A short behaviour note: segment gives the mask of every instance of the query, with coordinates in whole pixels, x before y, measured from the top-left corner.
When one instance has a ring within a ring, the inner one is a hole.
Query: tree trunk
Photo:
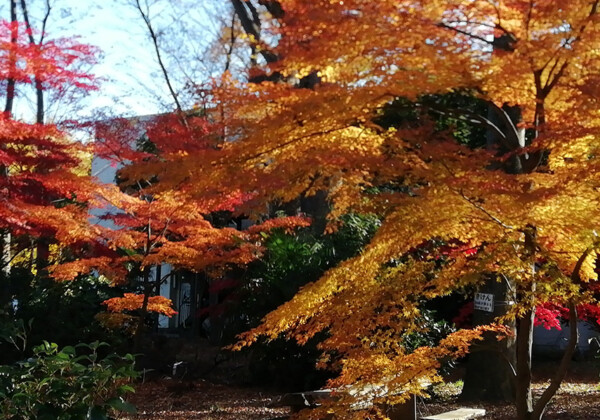
[[[499,401],[515,401],[515,396],[517,391],[515,377],[517,347],[515,338],[498,341],[493,334],[487,334],[481,344],[474,345],[469,359],[461,397],[468,400]],[[494,130],[487,130],[486,139],[488,149],[495,151],[502,154],[525,146],[525,132],[517,127],[521,117],[518,108],[509,108],[501,109],[490,103],[488,110],[488,120],[501,129],[506,138],[502,138]],[[492,275],[487,278],[484,285],[477,291],[494,295],[494,312],[485,312],[474,309],[473,320],[473,326],[489,324],[495,322],[496,318],[507,314],[508,306],[516,299],[514,282],[500,273],[499,276]],[[502,169],[510,173],[522,173],[523,167],[520,156],[515,155],[504,164]],[[512,330],[516,338],[517,333],[514,322],[507,326]],[[502,281],[496,281],[499,277]]]
[[[314,195],[300,198],[300,205],[301,211],[309,215],[312,219],[311,227],[314,234],[319,235],[323,234],[325,231],[327,223],[327,218],[330,208],[328,200],[328,192],[324,190],[319,190]]]
[[[133,347],[135,353],[140,353],[142,349],[142,340],[144,335],[145,329],[145,324],[146,318],[148,314],[148,304],[150,295],[152,292],[153,285],[150,281],[150,267],[145,267],[143,271],[143,289],[144,295],[143,299],[142,306],[139,311],[139,317],[134,336],[134,340]]]
[[[9,56],[9,73],[7,81],[6,94],[6,99],[4,112],[9,116],[12,115],[15,93],[16,81],[14,76],[14,72],[16,68],[16,64],[17,58],[15,52],[11,52]],[[17,5],[16,0],[10,0],[10,6],[11,24],[13,25],[11,29],[11,43],[16,46],[18,39],[17,14]]]
[[[33,29],[30,20],[26,0],[20,0],[21,9],[28,33],[29,41],[30,45],[41,47],[43,43],[46,29],[46,24],[50,15],[51,9],[49,1],[46,1],[46,11],[42,23],[41,33],[39,41],[36,43],[33,34]],[[44,277],[48,274],[46,269],[49,263],[50,246],[51,238],[40,237],[37,242],[37,248],[36,267],[38,277]],[[36,94],[36,124],[44,125],[45,114],[44,95],[44,87],[42,81],[36,73],[34,79],[34,83]],[[48,199],[48,197],[43,198]]]
[[[11,271],[11,242],[12,240],[10,230],[0,232],[0,281],[2,285],[0,293],[0,305],[10,304],[10,286],[9,282]],[[9,57],[9,76],[7,81],[6,94],[6,99],[4,112],[8,118],[12,116],[14,101],[16,80],[13,73],[16,67],[16,55],[12,52]],[[11,24],[17,25],[17,5],[16,0],[9,0],[10,8]],[[11,32],[11,44],[16,45],[18,38],[18,30],[17,26],[13,26]],[[0,178],[7,179],[9,175],[8,167],[0,164]],[[1,149],[5,147],[5,144],[0,144]]]
[[[10,269],[11,247],[10,248],[11,240],[10,233],[6,233],[0,232],[0,305],[0,310],[6,306],[10,306],[11,300]]]
[[[200,274],[196,273],[191,273],[190,303],[190,325],[188,335],[192,340],[197,337],[199,331],[198,322],[197,312],[198,308],[198,281]]]
[[[533,402],[531,385],[532,375],[531,377],[532,359],[533,330],[535,314],[535,308],[526,313],[524,317],[519,320],[517,334],[517,370],[516,401],[517,415],[519,420],[529,420],[533,409]]]
[[[473,345],[469,356],[461,398],[467,400],[498,401],[515,401],[515,369],[516,364],[515,337],[509,337],[503,341],[498,341],[495,334],[487,333],[482,342]],[[479,310],[473,310],[473,325],[485,325],[494,322],[495,318],[506,313],[507,306],[515,299],[514,290],[505,278],[501,277],[503,281],[498,281],[496,276],[491,276],[478,292],[494,295],[494,301],[493,313]],[[508,326],[514,329],[514,324]]]
[[[41,46],[43,42],[45,34],[45,27],[49,17],[51,9],[49,1],[46,2],[46,13],[43,20],[40,38],[37,44],[34,38],[32,27],[30,21],[26,0],[20,0],[20,2],[24,20],[28,31],[29,41],[30,45],[37,45]],[[36,73],[34,82],[36,93],[36,124],[44,124],[45,111],[44,100],[44,89],[42,81]]]
[[[520,420],[541,420],[548,404],[559,388],[567,373],[570,362],[575,352],[579,340],[578,325],[578,317],[577,308],[575,303],[572,299],[568,304],[569,312],[569,319],[570,331],[569,340],[563,356],[549,385],[535,403],[532,411],[530,415],[519,419]],[[590,248],[583,253],[579,259],[571,276],[571,280],[577,284],[581,284],[580,275],[580,271],[583,264],[592,249]]]
[[[567,373],[570,362],[576,349],[579,338],[577,316],[577,311],[575,305],[571,305],[570,308],[570,336],[569,341],[555,375],[552,379],[550,384],[535,403],[531,415],[526,418],[518,419],[521,420],[541,420],[549,402],[554,395],[558,390]]]

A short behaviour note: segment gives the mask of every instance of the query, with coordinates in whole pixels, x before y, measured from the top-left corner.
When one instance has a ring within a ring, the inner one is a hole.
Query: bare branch
[[[46,1],[46,12],[42,22],[42,31],[39,43],[36,43],[33,34],[33,29],[30,22],[26,1],[27,0],[20,0],[21,7],[28,34],[30,45],[37,45],[41,46],[44,38],[46,25],[51,11],[51,8],[49,0]],[[36,93],[36,123],[43,124],[45,116],[44,94],[44,90],[42,82],[38,75],[34,75],[34,81]]]
[[[161,69],[163,76],[168,87],[170,93],[175,103],[177,111],[181,114],[184,112],[178,98],[178,96],[174,89],[172,85],[171,80],[163,60],[161,50],[160,52],[158,37],[155,32],[154,28],[151,22],[149,15],[149,10],[145,11],[141,8],[140,0],[135,0],[135,5],[141,16],[147,28],[153,44],[155,51],[158,63]]]
[[[16,56],[14,51],[9,54],[9,70],[6,91],[6,99],[4,112],[10,116],[12,113],[14,102],[16,82],[13,72],[16,66]],[[11,28],[11,42],[13,45],[17,43],[18,39],[17,12],[17,5],[16,0],[10,0],[10,11],[12,27]]]
[[[225,65],[224,72],[227,72],[229,69],[231,64],[233,51],[234,49],[236,39],[235,32],[235,21],[236,13],[232,13],[232,17],[230,27],[231,34],[230,39],[229,45],[226,54],[226,61]]]
[[[253,6],[249,1],[235,0],[231,0],[232,4],[245,32],[254,38],[254,44],[260,45],[261,41],[261,28],[260,19]],[[272,63],[280,59],[277,55],[265,48],[261,48],[260,52],[267,63]],[[254,45],[252,49],[256,49]],[[252,17],[248,14],[252,14]]]

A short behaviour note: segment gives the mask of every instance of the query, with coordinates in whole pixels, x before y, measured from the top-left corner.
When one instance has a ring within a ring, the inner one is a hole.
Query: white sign
[[[494,294],[476,293],[475,292],[474,309],[477,310],[489,312],[494,312]]]

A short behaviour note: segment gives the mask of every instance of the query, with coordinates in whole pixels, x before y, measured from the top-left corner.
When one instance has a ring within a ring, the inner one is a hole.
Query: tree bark
[[[34,37],[33,30],[29,16],[26,0],[20,0],[21,9],[26,27],[30,45],[41,47],[44,40],[47,22],[51,12],[51,6],[49,0],[46,0],[46,9],[44,17],[42,21],[42,25],[40,37],[37,43]],[[37,255],[36,259],[37,277],[43,277],[47,275],[47,267],[49,263],[50,245],[52,239],[45,237],[40,237],[37,241]],[[45,117],[44,90],[43,82],[38,73],[34,77],[34,83],[36,94],[36,124],[44,125]],[[47,199],[48,197],[43,197]]]
[[[520,420],[541,420],[549,402],[558,390],[567,373],[570,362],[575,352],[579,340],[578,325],[578,318],[576,306],[572,301],[569,304],[569,316],[570,334],[568,343],[560,363],[550,384],[544,391],[540,397],[535,403],[531,414],[527,417],[518,418]]]
[[[311,196],[303,196],[300,200],[300,207],[302,212],[307,214],[312,218],[311,228],[314,234],[319,235],[323,234],[325,232],[327,224],[327,218],[330,208],[328,200],[328,192],[324,190],[320,190]]]
[[[526,336],[511,340],[503,340],[494,344],[485,340],[484,345],[488,344],[495,348],[495,352],[500,354],[517,369],[512,372],[498,364],[495,370],[490,360],[491,354],[483,354],[479,357],[474,357],[469,360],[463,393],[463,397],[471,399],[516,401],[520,405],[520,399],[531,400],[531,390],[520,381],[527,382],[526,373],[520,372],[519,368],[528,370],[530,376],[533,317],[531,323],[531,331],[528,330],[529,320],[520,326]],[[500,130],[493,130],[488,127],[486,138],[487,148],[499,154],[512,153],[511,158],[492,169],[501,169],[508,173],[519,174],[533,172],[540,163],[542,152],[533,154],[519,153],[526,145],[526,136],[525,129],[519,125],[522,121],[521,108],[507,106],[499,107],[490,102],[487,119]],[[506,315],[509,302],[514,302],[516,298],[514,281],[499,274],[506,280],[496,286],[487,281],[483,288],[494,290],[501,296],[506,304],[494,310],[493,318],[482,319],[474,313],[474,325],[482,325],[491,322],[494,317]],[[512,33],[504,33],[495,37],[492,43],[493,53],[500,51],[507,53],[513,52],[517,40]],[[477,373],[491,369],[489,380],[481,379]],[[515,335],[521,335],[514,323],[509,326]],[[517,396],[517,392],[525,392],[525,396]],[[533,312],[525,316],[535,316]],[[491,382],[497,381],[496,386]]]
[[[578,317],[577,308],[575,303],[572,298],[568,303],[570,332],[568,344],[555,374],[551,380],[550,384],[535,403],[531,412],[527,415],[518,419],[520,420],[541,420],[548,404],[559,388],[566,375],[571,360],[576,350],[579,338],[578,327]],[[581,286],[580,271],[585,261],[589,255],[596,248],[590,247],[584,251],[579,258],[571,275],[570,280],[576,285]]]
[[[517,346],[515,338],[499,341],[492,335],[487,335],[480,345],[475,345],[469,359],[461,397],[470,400],[497,401],[509,401],[514,402],[517,390],[516,381]],[[503,136],[495,130],[488,129],[486,136],[487,149],[494,150],[501,154],[518,149],[525,146],[525,133],[517,128],[520,118],[520,113],[517,108],[501,109],[490,103],[487,118],[494,126],[499,128]],[[501,282],[497,282],[497,276],[489,276],[484,285],[480,288],[479,292],[494,294],[494,312],[489,314],[474,309],[473,320],[474,325],[483,325],[493,323],[497,317],[506,315],[510,303],[515,301],[515,286],[512,280],[500,274]],[[510,173],[520,173],[523,169],[521,157],[516,154],[503,166],[504,170]],[[508,327],[517,335],[515,324],[511,323]]]
[[[515,401],[515,368],[516,364],[515,337],[509,337],[499,342],[494,334],[486,333],[482,342],[473,345],[468,361],[461,398],[467,400],[500,401]],[[496,317],[504,315],[509,304],[515,300],[514,289],[507,278],[500,276],[501,282],[495,275],[491,276],[479,290],[480,293],[492,294],[494,298],[494,312],[487,312],[474,309],[473,320],[473,325],[486,325],[494,322]],[[514,330],[514,324],[508,327]]]
[[[261,42],[261,25],[260,18],[253,4],[249,1],[235,0],[230,0],[245,32],[254,39],[252,47],[252,54],[255,55],[256,48]],[[271,63],[276,62],[279,58],[278,56],[265,48],[261,48],[260,52],[267,63]],[[281,13],[274,17],[280,17],[284,14],[281,9]]]
[[[517,415],[520,420],[525,420],[529,418],[533,410],[533,403],[531,383],[532,354],[533,332],[535,313],[535,307],[526,313],[524,317],[519,320],[517,332],[517,372],[516,399]]]

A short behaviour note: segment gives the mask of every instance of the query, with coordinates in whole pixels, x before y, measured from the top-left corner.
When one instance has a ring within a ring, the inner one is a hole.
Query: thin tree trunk
[[[255,56],[256,46],[261,44],[261,25],[260,18],[253,4],[249,1],[235,0],[230,0],[244,30],[253,39],[252,52]],[[279,60],[279,57],[275,54],[262,46],[260,49],[261,54],[267,63],[273,63]]]
[[[221,279],[211,278],[209,281],[209,307],[210,305],[209,318],[210,324],[209,341],[211,345],[222,345],[224,323],[223,316],[218,310],[217,306],[219,305],[219,292],[214,290],[211,286]]]
[[[9,280],[11,272],[11,244],[12,240],[10,231],[0,232],[0,280],[2,284],[1,303],[3,305],[10,302],[10,287]],[[9,76],[7,81],[6,94],[6,99],[4,112],[9,119],[12,115],[13,111],[16,81],[14,72],[16,71],[16,51],[12,51],[9,56]],[[10,12],[12,28],[11,29],[11,44],[16,48],[18,38],[17,15],[17,5],[16,0],[10,0]],[[0,165],[0,178],[7,179],[9,175],[8,167],[4,165]],[[0,144],[0,148],[5,148],[5,144]]]
[[[515,338],[499,341],[491,334],[486,334],[482,343],[474,345],[472,353],[469,358],[461,398],[468,400],[501,401],[515,401],[516,391],[516,379],[517,347]],[[505,138],[501,138],[499,133],[488,128],[486,139],[488,149],[498,152],[503,154],[513,148],[524,147],[524,134],[516,128],[520,118],[520,114],[517,109],[507,111],[490,104],[488,108],[488,120],[502,131]],[[500,274],[502,281],[498,283],[496,275],[490,275],[478,292],[493,295],[494,303],[493,313],[474,310],[473,319],[473,325],[484,325],[492,323],[499,317],[506,315],[510,304],[516,300],[515,291],[515,283],[509,278]],[[515,154],[506,166],[501,167],[509,173],[518,173],[522,171],[521,158]],[[515,322],[506,325],[517,335]]]
[[[154,285],[152,286],[154,290],[149,293],[154,293],[154,296],[160,296],[160,290],[163,278],[162,277],[162,267],[160,264],[156,266],[155,271]],[[154,332],[158,332],[159,324],[159,320],[160,314],[156,313],[153,318],[154,318],[154,324],[153,328]]]
[[[16,82],[15,78],[16,64],[17,59],[16,55],[16,51],[12,51],[9,56],[9,76],[7,82],[5,107],[4,111],[9,117],[12,115],[14,102]],[[16,0],[10,0],[11,29],[11,43],[15,48],[18,40],[17,11],[17,5]]]
[[[494,387],[494,380],[505,384],[510,373],[504,368],[499,366],[495,369],[490,367],[490,360],[485,360],[485,356],[470,359],[462,395],[471,399],[485,399],[491,395],[503,400],[516,401],[520,405],[519,400],[524,398],[523,404],[527,405],[527,394],[531,400],[530,387],[524,386],[521,381],[527,382],[526,374],[519,369],[528,369],[530,376],[531,360],[531,353],[533,321],[531,319],[531,331],[529,331],[529,321],[520,324],[521,331],[517,331],[514,324],[509,326],[517,336],[524,332],[526,337],[519,337],[515,347],[515,340],[497,343],[494,347],[512,363],[516,360],[516,371],[512,373],[513,380],[510,387],[499,388],[493,393],[488,393],[482,386],[478,374],[481,370],[492,369],[495,377],[487,380],[488,385]],[[529,173],[535,170],[541,161],[542,151],[532,155],[519,153],[526,145],[525,129],[521,127],[522,117],[520,108],[506,106],[498,107],[490,102],[488,109],[488,120],[502,131],[503,136],[488,127],[486,139],[488,149],[500,154],[512,153],[511,157],[503,164],[498,163],[498,167],[511,174],[518,174]],[[501,283],[503,286],[497,293],[504,298],[504,304],[493,314],[497,316],[506,315],[509,303],[515,301],[514,282],[510,279],[504,277],[506,281]],[[516,39],[511,33],[505,33],[494,38],[493,45],[494,52],[503,51],[510,54],[514,49]],[[488,280],[483,288],[495,289],[499,287],[489,283],[496,280]],[[480,325],[477,321],[474,314],[474,325]],[[516,394],[525,391],[525,396]],[[533,312],[526,317],[535,316]],[[543,110],[543,103],[539,104]]]
[[[21,9],[26,26],[30,45],[41,47],[44,40],[47,22],[51,12],[51,6],[49,0],[46,0],[46,11],[43,19],[39,42],[36,42],[33,33],[33,29],[30,20],[26,0],[20,0]],[[36,265],[38,277],[45,277],[47,273],[46,269],[49,263],[50,245],[50,239],[46,237],[39,237],[37,243],[37,250]],[[36,94],[36,124],[44,125],[45,114],[44,95],[44,89],[43,82],[38,74],[34,74],[34,83]]]
[[[518,419],[521,420],[540,420],[544,413],[548,404],[559,388],[567,373],[569,365],[577,347],[579,338],[578,327],[578,315],[576,305],[574,301],[570,300],[568,304],[569,312],[569,321],[570,331],[569,340],[562,358],[554,376],[551,380],[550,384],[544,391],[540,397],[535,403],[531,414],[528,418]],[[584,263],[594,249],[593,247],[585,250],[579,258],[571,275],[571,281],[577,285],[581,285],[580,271]]]
[[[197,302],[198,292],[198,281],[199,273],[191,273],[190,302],[190,322],[188,335],[192,339],[196,337],[198,332],[198,326],[197,317],[196,313],[198,308]]]
[[[517,370],[516,399],[517,415],[519,420],[529,420],[533,409],[532,386],[532,378],[531,374],[532,362],[532,354],[533,332],[535,313],[535,308],[526,313],[518,322],[517,345]]]
[[[42,22],[42,26],[41,30],[40,39],[37,44],[33,35],[33,29],[30,22],[26,0],[20,0],[20,2],[24,20],[27,28],[30,45],[37,45],[41,48],[45,35],[46,26],[51,10],[51,6],[49,0],[46,0],[46,12]],[[44,124],[45,112],[43,83],[39,76],[36,73],[34,82],[36,93],[36,123],[40,124]]]
[[[531,414],[527,419],[521,418],[518,420],[541,420],[549,402],[558,390],[567,373],[569,365],[577,347],[579,338],[578,327],[578,316],[576,306],[572,301],[569,304],[569,318],[570,334],[568,343],[560,363],[550,384],[544,391],[538,400],[536,401]]]
[[[520,420],[529,420],[533,409],[532,382],[532,352],[534,321],[536,309],[533,307],[526,311],[525,315],[518,319],[517,338],[516,403],[517,415]],[[530,261],[531,267],[530,273],[531,277],[530,283],[519,288],[517,298],[522,301],[529,295],[534,295],[536,290],[536,268],[535,263],[536,257],[536,253],[538,246],[536,240],[536,227],[528,225],[523,231],[524,237],[524,246],[521,258],[525,261]]]
[[[133,347],[135,353],[140,353],[142,349],[142,342],[145,330],[145,323],[148,313],[148,304],[150,295],[154,286],[150,281],[150,267],[145,267],[142,274],[143,280],[143,300],[142,305],[139,311],[139,316],[134,336],[134,340]]]

